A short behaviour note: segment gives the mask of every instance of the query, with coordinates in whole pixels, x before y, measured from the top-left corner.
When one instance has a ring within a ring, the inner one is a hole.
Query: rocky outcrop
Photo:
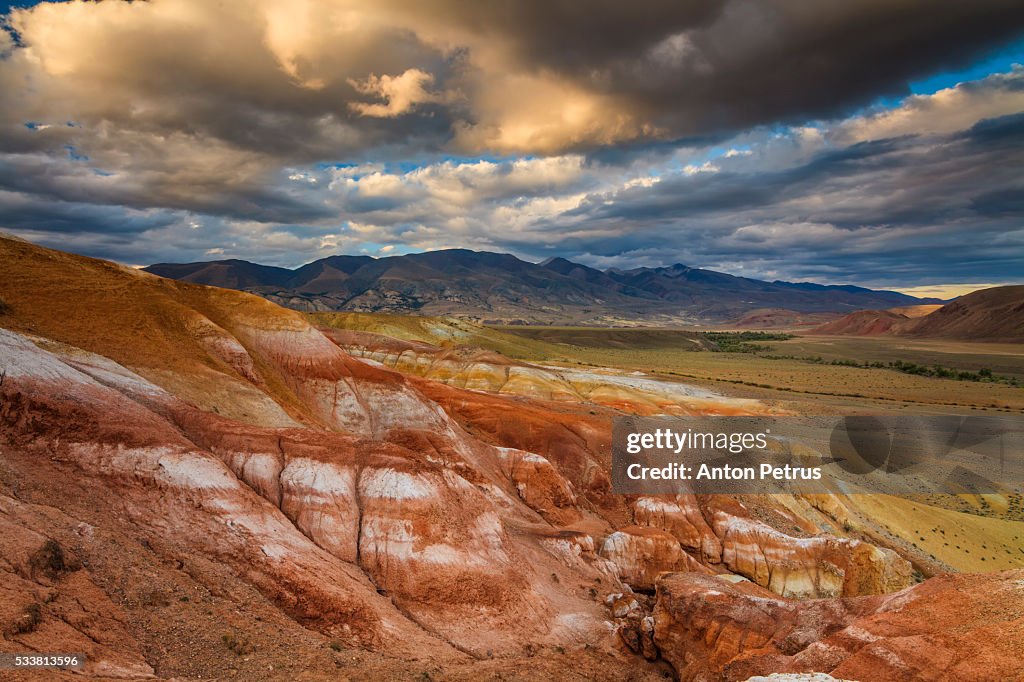
[[[481,493],[462,478],[439,469],[413,469],[395,462],[392,467],[365,468],[359,477],[359,497],[362,511],[359,562],[378,586],[420,619],[430,620],[437,627],[451,629],[455,638],[473,642],[474,637],[467,629],[474,619],[466,614],[453,618],[454,611],[486,612],[499,617],[516,612],[528,595],[528,573],[515,563],[513,549],[500,520]],[[535,597],[534,606],[541,606],[541,600]]]
[[[631,652],[652,661],[658,659],[659,653],[654,640],[654,618],[650,613],[651,597],[631,592],[615,593],[608,596],[605,603],[616,625],[615,634],[622,645]]]
[[[843,599],[802,601],[783,599],[748,583],[736,584],[695,573],[675,574],[660,580],[654,612],[654,640],[662,657],[672,663],[681,680],[741,680],[772,673],[826,673],[838,679],[873,680],[1007,680],[1024,676],[1022,640],[1024,633],[1024,570],[982,576],[946,575],[893,594]]]
[[[281,491],[280,508],[299,530],[320,547],[343,561],[354,562],[358,559],[362,523],[357,494],[357,469],[353,466],[297,457],[288,461],[279,474]]]
[[[633,514],[637,525],[663,529],[672,534],[685,549],[695,554],[705,564],[720,564],[722,557],[722,549],[721,542],[705,519],[695,495],[683,495],[656,497],[640,497],[634,504]]]
[[[732,572],[741,575],[779,595],[797,598],[815,598],[877,594],[895,591],[912,584],[912,566],[893,551],[856,540],[842,539],[827,535],[803,538],[792,537],[761,523],[718,509],[713,514],[712,527],[722,546],[722,564]]]
[[[541,538],[542,547],[566,566],[573,568],[590,577],[595,584],[603,586],[604,590],[624,589],[619,581],[617,565],[597,554],[593,537],[582,531],[562,530]]]
[[[599,506],[604,514],[618,524],[628,523],[628,510],[623,497],[611,494],[611,481],[609,476],[611,435],[609,425],[613,413],[607,410],[587,409],[563,403],[511,400],[506,397],[481,393],[468,393],[437,382],[409,378],[417,390],[443,408],[465,431],[490,444],[538,454],[547,459],[572,486],[575,494]]]
[[[653,590],[658,576],[665,572],[684,571],[708,572],[708,569],[684,552],[675,537],[666,531],[647,527],[631,526],[619,530],[609,535],[605,540],[601,549],[601,556],[612,562],[618,569],[620,578],[635,589],[646,590]]]
[[[863,542],[822,534],[806,537],[793,537],[753,517],[743,505],[724,496],[709,497],[702,500],[690,494],[671,497],[641,497],[633,504],[636,524],[667,531],[703,564],[742,576],[778,595],[797,598],[820,598],[887,593],[907,587],[912,581],[912,565],[893,551]]]
[[[499,448],[500,457],[505,471],[515,486],[522,500],[546,519],[556,525],[565,526],[577,521],[581,518],[572,484],[559,474],[550,461],[541,455],[512,448]]]

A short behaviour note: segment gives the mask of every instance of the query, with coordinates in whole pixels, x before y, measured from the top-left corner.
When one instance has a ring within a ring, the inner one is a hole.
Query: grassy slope
[[[516,335],[463,320],[452,318],[373,313],[324,312],[306,314],[307,318],[315,325],[340,329],[373,333],[409,341],[419,341],[439,346],[454,345],[477,347],[500,353],[511,358],[531,360],[553,360],[566,357],[566,351],[553,344]]]
[[[315,313],[307,316],[316,324],[438,344],[477,346],[519,359],[536,362],[559,362],[621,368],[728,385],[747,390],[771,389],[782,393],[773,397],[821,400],[847,405],[849,400],[868,401],[868,409],[899,409],[907,405],[1024,411],[1024,389],[1001,384],[979,383],[910,375],[892,370],[820,365],[794,359],[771,359],[748,353],[692,352],[707,344],[701,336],[690,330],[512,326],[488,327],[449,318],[353,313]],[[876,361],[900,360],[972,370],[988,367],[998,374],[1024,377],[1024,353],[1019,346],[950,341],[894,339],[800,337],[787,341],[768,341],[770,354]]]
[[[660,332],[658,345],[643,336],[637,336],[638,342],[632,349],[600,342],[601,333],[622,340],[624,330],[586,330],[586,338],[575,331],[560,332],[549,328],[542,334],[547,341],[588,339],[586,345],[557,345],[566,354],[583,363],[612,366],[735,385],[779,390],[797,397],[849,398],[879,401],[886,407],[900,407],[900,403],[955,407],[959,406],[1024,411],[1024,389],[1000,384],[978,383],[909,375],[892,370],[820,365],[796,359],[771,359],[748,353],[693,353],[692,331]],[[848,338],[829,340],[798,338],[788,341],[767,342],[771,353],[859,360],[902,360],[975,370],[989,366],[995,373],[1019,376],[1024,373],[1024,351],[1015,346],[942,341],[921,341],[901,339],[894,345],[891,340]],[[675,348],[661,342],[670,333],[678,333],[680,340]],[[518,328],[508,327],[504,333],[519,334]]]
[[[1024,566],[1024,522],[1004,519],[940,508],[934,505],[944,502],[938,499],[926,504],[898,496],[862,494],[851,496],[859,511],[869,517],[876,527],[884,528],[887,533],[904,539],[918,548],[960,571],[986,572]],[[969,504],[962,498],[953,498],[948,504]]]
[[[854,359],[861,361],[876,361],[885,362],[901,360],[929,366],[936,364],[960,370],[976,371],[984,367],[991,369],[994,373],[1024,379],[1024,346],[1017,344],[970,342],[941,339],[916,339],[881,337],[804,336],[785,341],[767,342],[771,349],[769,354],[805,357],[821,357],[826,360]]]
[[[634,327],[628,328],[562,327],[506,326],[491,328],[514,336],[566,346],[628,350],[666,350],[697,351],[710,349],[711,345],[701,333],[681,330]]]

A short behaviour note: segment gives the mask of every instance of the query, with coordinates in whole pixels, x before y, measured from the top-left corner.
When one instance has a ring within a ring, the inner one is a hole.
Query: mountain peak
[[[545,259],[537,264],[541,267],[548,267],[554,265],[561,265],[563,264],[576,265],[576,264],[563,257],[559,256],[553,256]]]

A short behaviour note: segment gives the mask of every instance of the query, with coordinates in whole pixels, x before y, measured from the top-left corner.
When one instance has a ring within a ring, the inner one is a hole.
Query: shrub
[[[28,633],[35,631],[42,619],[42,610],[39,603],[33,602],[26,607],[22,614],[5,628],[5,635],[11,636]]]
[[[53,579],[66,570],[68,566],[64,551],[60,544],[52,539],[48,539],[29,557],[29,565],[32,575],[35,576],[41,573],[49,578]]]
[[[223,635],[222,640],[226,647],[238,656],[242,656],[252,652],[255,649],[247,638],[239,638],[236,633],[232,632]]]

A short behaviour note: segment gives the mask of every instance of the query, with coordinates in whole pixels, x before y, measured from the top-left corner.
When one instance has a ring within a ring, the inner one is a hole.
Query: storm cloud
[[[725,0],[626,3],[555,0],[512,2],[294,0],[159,0],[132,2],[44,3],[9,12],[0,41],[0,227],[39,241],[134,263],[232,256],[291,266],[335,252],[385,253],[453,246],[510,251],[533,259],[559,254],[599,265],[660,264],[674,260],[753,275],[875,284],[926,283],[947,276],[988,281],[1015,277],[1021,266],[1023,74],[1016,68],[931,93],[911,95],[912,79],[967,65],[1022,36],[1024,8],[1019,2]]]

